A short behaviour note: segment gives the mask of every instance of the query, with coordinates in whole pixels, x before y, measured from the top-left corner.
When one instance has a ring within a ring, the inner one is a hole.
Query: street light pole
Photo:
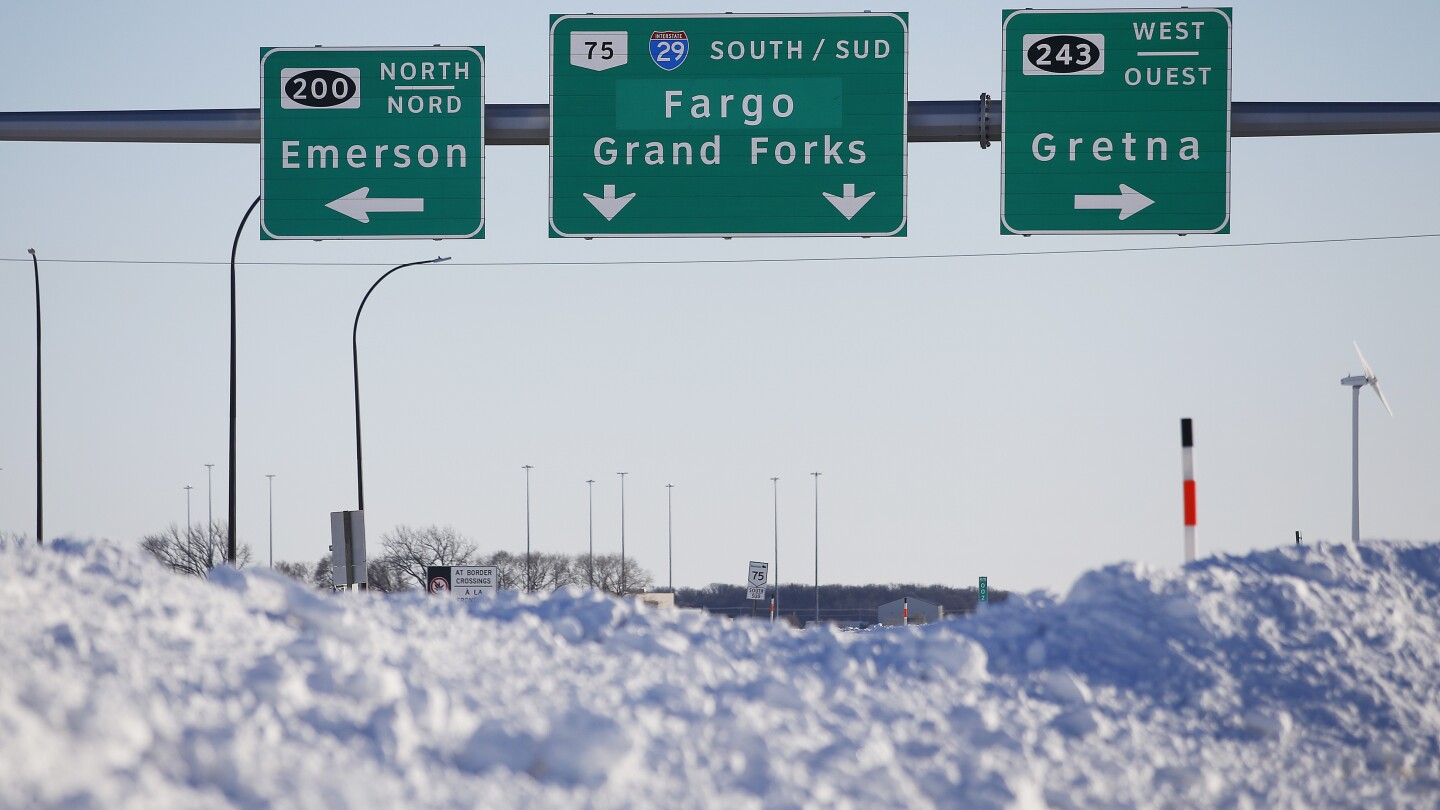
[[[209,548],[213,542],[213,487],[212,483],[213,477],[213,469],[214,463],[204,465],[207,469],[207,531],[206,535],[207,543],[207,558],[210,553]]]
[[[42,351],[41,302],[38,269],[38,259],[33,248],[27,249],[32,258],[32,264],[34,271],[34,282],[36,313],[36,471],[37,511],[37,545],[43,545],[43,453],[42,410]]]
[[[621,530],[620,534],[621,546],[621,567],[619,589],[622,596],[626,593],[628,586],[626,571],[625,536],[625,508],[624,483],[627,472],[619,472],[620,479],[621,509]]]
[[[667,546],[669,591],[672,595],[674,593],[673,582],[673,516],[671,496],[673,491],[673,484],[667,484]]]
[[[257,196],[240,221],[233,240],[230,261],[230,344],[228,482],[228,503],[226,559],[232,567],[237,567],[236,522],[237,498],[237,355],[236,262],[240,237],[248,218],[262,200]]]
[[[815,586],[816,606],[815,619],[818,627],[820,620],[820,592],[818,571],[819,549],[818,512],[818,479],[821,474],[820,472],[813,472],[812,475],[815,479]]]
[[[531,553],[531,532],[530,509],[530,470],[534,468],[528,464],[523,466],[526,478],[526,591],[534,591],[533,583]]]
[[[269,488],[269,566],[273,571],[273,482],[274,474],[266,474]]]
[[[774,547],[772,569],[775,585],[774,593],[775,609],[775,618],[779,616],[781,604],[780,599],[780,581],[778,573],[778,477],[772,477],[774,526]]]
[[[352,329],[352,357],[355,409],[356,450],[357,458],[357,488],[358,510],[364,511],[363,474],[360,403],[358,372],[358,323],[365,304],[373,291],[382,281],[397,270],[410,266],[448,261],[450,257],[437,257],[437,258],[398,265],[380,276],[371,286],[363,298],[357,311]]]
[[[593,541],[593,478],[586,481],[588,488],[589,514],[589,584],[592,589],[594,588],[594,564]]]
[[[183,488],[186,492],[186,507],[187,511],[186,532],[186,538],[188,542],[193,536],[191,516],[191,512],[190,491],[194,488],[188,484]]]

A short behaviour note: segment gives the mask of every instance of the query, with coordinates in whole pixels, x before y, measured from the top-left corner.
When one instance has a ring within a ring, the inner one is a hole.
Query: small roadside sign
[[[748,576],[746,585],[747,589],[747,599],[754,600],[764,599],[768,578],[768,563],[752,561],[749,564]]]
[[[978,594],[978,601],[981,603],[988,603],[988,581],[987,577],[981,576],[979,577]]]
[[[494,566],[428,566],[426,580],[428,592],[432,595],[452,598],[462,601],[466,601],[482,595],[495,595],[498,585],[498,569]]]

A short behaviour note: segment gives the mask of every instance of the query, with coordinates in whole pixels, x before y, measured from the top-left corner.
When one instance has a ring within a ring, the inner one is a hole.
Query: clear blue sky
[[[819,470],[820,578],[826,582],[913,581],[1063,591],[1082,570],[1123,559],[1175,566],[1181,557],[1180,417],[1195,419],[1201,553],[1232,552],[1349,535],[1350,395],[1337,381],[1359,369],[1350,341],[1359,341],[1397,412],[1392,420],[1368,391],[1361,403],[1363,535],[1434,540],[1440,520],[1435,457],[1440,456],[1437,238],[1319,243],[1314,240],[1439,233],[1440,135],[1234,139],[1231,235],[1183,237],[1000,237],[1000,152],[970,143],[911,144],[908,237],[887,239],[561,240],[546,238],[547,148],[491,146],[487,157],[487,239],[443,242],[260,242],[253,219],[239,246],[239,529],[263,564],[267,539],[266,473],[275,473],[275,558],[314,562],[328,546],[328,512],[356,506],[349,333],[360,297],[388,266],[444,254],[451,264],[403,270],[375,291],[360,328],[370,542],[396,524],[451,524],[486,550],[524,550],[524,464],[530,464],[534,548],[578,553],[587,547],[586,479],[593,478],[596,551],[619,550],[619,471],[626,470],[626,550],[666,584],[666,486],[674,483],[675,584],[741,583],[748,560],[771,557],[771,476],[779,476],[780,578],[805,583],[815,576],[814,478]],[[225,517],[228,398],[228,256],[234,229],[259,187],[259,145],[100,144],[0,142],[0,381],[0,531],[34,533],[33,291],[26,247],[40,253],[44,308],[46,533],[130,541],[184,519],[186,483],[197,522],[205,519],[207,463],[214,463],[215,517]],[[548,15],[553,12],[669,13],[715,9],[646,3],[559,7],[462,3],[230,4],[11,3],[0,16],[9,36],[0,56],[6,110],[256,108],[261,46],[485,45],[489,103],[545,102],[548,96]],[[1386,4],[1386,13],[1334,2],[1235,3],[1234,101],[1436,101],[1432,42],[1440,7],[1419,1]],[[909,3],[911,100],[971,99],[1000,89],[1001,2]],[[835,11],[830,4],[726,4],[730,11]],[[694,259],[853,258],[849,261],[706,265]]]

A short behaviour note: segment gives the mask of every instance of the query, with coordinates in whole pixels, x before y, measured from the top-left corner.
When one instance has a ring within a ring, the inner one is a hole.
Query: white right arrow
[[[603,196],[598,197],[585,192],[583,195],[607,221],[612,220],[637,194],[632,193],[616,198],[614,185],[603,185]]]
[[[1152,199],[1124,184],[1119,184],[1120,193],[1113,195],[1074,195],[1074,206],[1075,210],[1095,210],[1118,209],[1120,222],[1154,203]]]
[[[823,196],[833,204],[839,212],[849,220],[865,206],[876,193],[872,191],[856,198],[855,193],[855,185],[848,183],[842,185],[842,195],[837,196],[827,192],[822,192]]]

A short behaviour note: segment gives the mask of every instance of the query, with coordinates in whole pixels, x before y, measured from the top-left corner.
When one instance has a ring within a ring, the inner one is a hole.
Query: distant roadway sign
[[[550,234],[558,237],[659,236],[904,235],[906,223],[908,21],[904,13],[701,15],[659,17],[620,15],[551,15]]]
[[[494,596],[498,587],[498,568],[494,566],[427,566],[427,589],[432,595],[445,596],[461,601],[467,601],[482,595]]]
[[[427,47],[423,48],[269,48],[261,50],[262,239],[483,238],[484,96],[484,49],[480,47]]]
[[[1001,231],[1013,234],[1144,233],[1229,233],[1231,49],[1232,29],[1230,8],[1182,8],[1075,11],[1008,10],[1003,12],[1002,198]]]
[[[747,599],[754,600],[764,599],[767,586],[769,562],[750,561],[747,577]]]

